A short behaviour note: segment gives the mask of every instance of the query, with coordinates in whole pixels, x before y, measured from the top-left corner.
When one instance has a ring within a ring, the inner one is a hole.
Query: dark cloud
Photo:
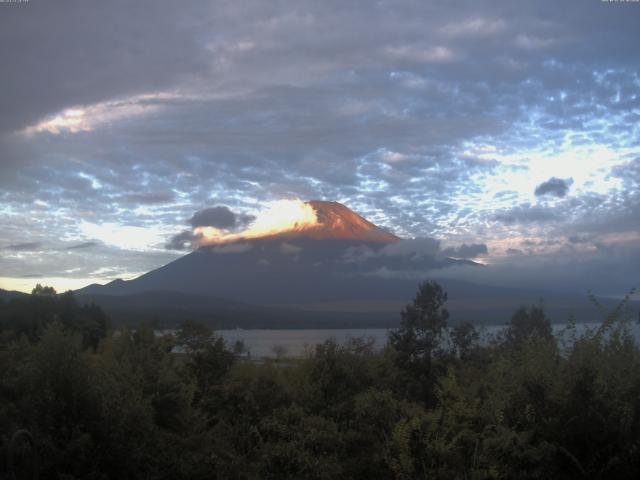
[[[568,241],[573,244],[580,244],[589,243],[593,241],[593,240],[590,236],[586,235],[581,235],[575,234],[577,235],[571,235],[567,237]]]
[[[223,229],[229,229],[240,228],[246,225],[255,219],[252,215],[238,214],[232,212],[227,206],[217,206],[201,210],[196,213],[188,220],[192,227],[206,227],[208,226]]]
[[[346,262],[345,266],[351,271],[358,271],[370,274],[394,275],[398,274],[412,276],[425,274],[431,271],[452,266],[465,265],[478,265],[465,259],[476,257],[487,253],[487,246],[483,244],[462,245],[454,247],[442,248],[440,239],[426,237],[424,238],[404,239],[396,243],[377,247],[370,245],[349,248],[343,258]]]
[[[197,212],[192,216],[189,222],[193,227],[204,227],[209,226],[217,228],[224,228],[226,229],[236,227],[236,216],[228,207],[222,206],[217,206],[204,209]]]
[[[433,254],[407,251],[402,253],[396,252],[390,253],[380,249],[367,247],[350,250],[341,260],[330,262],[331,267],[337,271],[341,271],[350,275],[414,278],[419,279],[437,270],[462,265],[478,265],[468,260],[454,259],[437,253]]]
[[[624,163],[615,167],[612,171],[613,174],[621,178],[625,181],[631,184],[636,184],[640,183],[640,157]]]
[[[40,1],[16,8],[5,9],[0,17],[0,42],[16,46],[2,50],[1,63],[8,66],[2,79],[0,93],[0,131],[20,129],[58,111],[72,106],[98,102],[119,96],[173,86],[180,77],[206,70],[202,47],[197,40],[198,10],[206,7],[204,2],[193,2],[188,6],[180,6],[164,0],[154,3],[144,1],[134,6],[119,0],[108,5],[78,0],[70,0],[62,6]],[[140,26],[154,24],[154,28]]]
[[[520,224],[542,223],[554,221],[559,219],[558,213],[549,207],[538,205],[533,205],[526,203],[500,212],[495,215],[494,220],[507,224],[507,225]]]
[[[193,1],[187,4],[144,0],[136,3],[69,0],[62,3],[35,1],[5,10],[0,18],[0,40],[11,47],[0,50],[3,73],[0,83],[0,228],[5,243],[20,245],[28,232],[43,245],[87,240],[78,227],[82,222],[111,223],[179,233],[195,210],[223,198],[235,220],[214,215],[207,223],[238,229],[251,220],[243,216],[265,201],[288,197],[339,200],[380,225],[408,237],[432,236],[473,246],[508,236],[526,237],[616,234],[636,232],[640,213],[639,136],[620,132],[634,132],[639,122],[637,27],[640,10],[606,2],[570,0],[562,6],[572,14],[560,16],[555,1],[518,3],[503,1],[424,2],[417,0],[345,3],[304,1],[269,3],[247,0],[241,3]],[[620,165],[603,164],[595,176],[612,184],[611,189],[577,179],[569,196],[567,181],[553,178],[541,185],[540,205],[529,204],[535,185],[510,181],[512,176],[537,171],[536,153],[593,146],[610,150]],[[98,245],[86,257],[80,248],[69,255],[87,274],[117,263],[125,274],[155,266],[176,257],[168,251],[144,252],[133,262],[129,252]],[[50,272],[71,270],[75,266],[43,255]],[[6,254],[0,270],[17,272],[19,262]],[[190,246],[194,239],[182,232],[171,248]],[[562,198],[551,206],[544,199]],[[22,261],[23,268],[42,268]]]
[[[566,196],[573,181],[572,177],[568,179],[562,179],[553,177],[548,180],[542,183],[536,187],[534,192],[536,196],[540,196],[549,195],[561,198]]]
[[[140,193],[124,195],[122,199],[129,203],[147,205],[157,204],[168,203],[172,202],[175,198],[175,194],[172,192],[159,192],[155,193]]]
[[[525,288],[542,292],[572,292],[586,295],[590,290],[600,295],[614,295],[628,292],[630,288],[635,287],[637,282],[637,272],[640,267],[640,245],[637,240],[614,245],[610,245],[606,248],[593,250],[577,251],[572,247],[562,248],[551,253],[546,253],[523,255],[519,251],[509,250],[509,258],[490,264],[486,268],[476,269],[463,266],[437,273],[444,277],[463,279],[485,285],[497,285],[518,288]]]
[[[98,242],[92,241],[88,241],[90,242],[85,242],[67,247],[65,248],[68,250],[74,250],[87,249],[95,247],[99,245]]]
[[[441,254],[442,250],[440,240],[435,238],[426,237],[420,238],[404,239],[396,243],[387,245],[380,250],[381,254],[389,256],[409,256],[413,257],[418,256],[435,256]]]
[[[18,243],[5,246],[3,249],[17,252],[26,251],[35,251],[40,250],[42,246],[40,242],[26,242],[22,243]]]
[[[488,249],[486,244],[463,244],[459,246],[447,248],[442,251],[443,254],[449,256],[457,258],[474,258],[488,254]]]
[[[185,230],[171,237],[169,241],[166,243],[165,248],[169,250],[192,250],[198,246],[198,242],[203,236],[195,234],[190,230]]]

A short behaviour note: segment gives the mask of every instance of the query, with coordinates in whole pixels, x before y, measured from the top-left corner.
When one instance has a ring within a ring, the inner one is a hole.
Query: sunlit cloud
[[[53,116],[49,117],[34,125],[28,127],[23,130],[24,134],[29,136],[39,133],[47,132],[56,135],[66,132],[71,133],[90,132],[99,127],[123,120],[146,115],[156,111],[162,107],[160,102],[180,98],[178,94],[166,93],[156,93],[134,96],[90,105],[78,106],[66,109]]]
[[[156,226],[148,227],[121,225],[116,223],[105,223],[99,224],[83,221],[78,226],[80,233],[87,238],[97,239],[107,245],[116,247],[125,250],[135,250],[142,251],[157,250],[161,249],[166,237],[172,233],[171,227]]]
[[[589,193],[607,194],[622,188],[622,179],[610,175],[612,168],[623,163],[627,155],[640,152],[638,148],[614,149],[607,145],[594,143],[579,145],[569,143],[558,148],[542,148],[522,149],[517,152],[502,152],[495,148],[482,145],[477,148],[470,146],[466,151],[482,158],[495,160],[500,163],[493,174],[478,173],[472,179],[481,187],[479,192],[473,194],[469,200],[475,204],[476,208],[493,209],[513,205],[514,200],[522,202],[533,202],[537,200],[535,192],[538,186],[549,180],[550,176],[573,179],[571,187],[574,194]],[[512,192],[516,195],[502,196],[501,192]],[[463,203],[467,203],[461,195],[458,200]]]
[[[194,234],[202,237],[201,245],[221,243],[267,236],[281,233],[294,231],[316,225],[318,220],[315,210],[308,204],[301,200],[280,200],[269,203],[266,208],[257,213],[254,221],[245,229],[239,232],[234,232],[227,229],[211,227],[198,227],[194,229]]]
[[[34,10],[28,19],[42,24],[38,37],[27,36],[2,54],[7,87],[0,117],[0,227],[4,239],[0,268],[5,277],[36,274],[52,276],[106,277],[153,269],[197,246],[199,240],[219,242],[293,227],[288,219],[254,225],[184,224],[193,212],[221,204],[247,216],[273,198],[318,198],[339,201],[403,237],[436,237],[446,245],[487,243],[489,264],[499,256],[565,255],[566,251],[592,254],[599,245],[628,245],[607,237],[638,231],[640,110],[635,23],[622,10],[588,2],[565,18],[545,16],[557,6],[552,2],[517,4],[506,2],[456,4],[382,3],[367,9],[312,3],[246,4],[241,13],[230,4],[211,9],[166,3],[156,14],[162,28],[132,19],[141,12],[107,9],[117,22],[97,23],[94,8]],[[30,30],[18,20],[5,26],[12,38]],[[100,246],[61,252],[56,242],[79,246],[94,241]],[[564,181],[552,195],[544,184],[554,178]],[[208,226],[227,227],[196,234],[192,228]],[[127,38],[130,42],[99,42],[106,38]],[[143,53],[131,62],[130,49]],[[172,237],[176,250],[163,249]],[[39,242],[43,248],[29,250],[32,242]],[[115,271],[99,269],[118,264]]]

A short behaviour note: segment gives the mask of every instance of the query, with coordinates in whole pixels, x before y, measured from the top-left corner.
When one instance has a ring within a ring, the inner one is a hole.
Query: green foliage
[[[349,414],[353,397],[373,384],[372,373],[370,369],[370,364],[367,360],[368,352],[357,351],[361,346],[356,342],[351,345],[341,346],[335,340],[331,339],[322,344],[317,345],[314,353],[302,367],[305,378],[305,394],[302,400],[307,407],[314,412],[321,413],[331,417],[340,418]]]
[[[261,449],[263,478],[272,479],[332,479],[341,477],[343,469],[340,461],[343,448],[338,423],[322,416],[308,414],[300,406],[293,406],[276,411],[274,415],[267,417],[261,422],[260,430],[265,442]]]
[[[551,324],[542,307],[536,306],[532,306],[527,309],[526,307],[520,307],[513,315],[506,331],[506,342],[512,347],[519,347],[531,337],[535,336],[552,341],[553,339]]]
[[[192,321],[188,321],[183,323],[177,334],[177,345],[185,350],[187,357],[185,365],[186,373],[196,382],[198,398],[205,399],[222,380],[228,372],[235,359],[233,352],[229,351],[223,339],[215,334],[206,326]]]
[[[48,297],[54,297],[56,294],[56,290],[52,287],[46,286],[42,286],[42,285],[38,283],[34,289],[32,290],[31,294],[35,296]]]
[[[66,331],[80,334],[82,339],[83,347],[96,349],[101,339],[105,338],[109,330],[109,322],[107,317],[98,305],[93,304],[80,306],[70,291],[58,296],[53,288],[38,284],[33,290],[32,295],[26,299],[14,299],[5,304],[0,304],[0,333],[6,338],[11,337],[15,338],[25,335],[30,341],[35,342],[40,338],[48,325],[54,322],[60,322]]]
[[[427,363],[434,351],[438,349],[443,332],[446,327],[449,314],[444,305],[447,300],[447,295],[439,284],[427,281],[420,285],[417,293],[412,303],[406,306],[401,313],[401,323],[399,329],[391,333],[390,342],[395,349],[404,356],[407,363]]]
[[[568,340],[559,347],[542,307],[520,308],[497,341],[484,343],[471,323],[447,329],[446,295],[437,283],[424,283],[412,303],[403,310],[401,327],[390,335],[390,346],[378,353],[369,339],[355,338],[343,345],[331,340],[317,346],[306,358],[255,362],[241,359],[240,345],[231,351],[220,337],[199,323],[185,322],[175,336],[159,336],[149,327],[110,332],[106,318],[96,306],[78,306],[70,294],[58,295],[42,286],[28,298],[0,304],[0,456],[5,452],[9,434],[26,427],[35,435],[41,457],[41,478],[89,479],[394,479],[443,478],[460,479],[637,478],[640,473],[640,351],[624,320],[622,306],[604,317],[603,326],[580,334],[574,321],[570,321],[565,332]]]
[[[436,282],[428,281],[421,284],[412,303],[408,304],[401,313],[401,320],[400,327],[389,334],[389,344],[393,350],[395,362],[399,369],[400,388],[407,397],[431,404],[434,400],[433,391],[435,376],[433,361],[434,357],[442,353],[443,335],[447,326],[448,312],[444,307],[448,297],[440,285]]]
[[[451,329],[451,338],[453,345],[454,353],[458,355],[462,359],[467,359],[477,345],[480,335],[472,323],[468,322],[464,322],[457,325]]]

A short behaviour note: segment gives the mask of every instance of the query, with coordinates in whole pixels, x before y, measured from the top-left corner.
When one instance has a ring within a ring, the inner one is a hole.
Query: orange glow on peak
[[[298,199],[293,200],[280,200],[271,202],[267,208],[258,214],[255,220],[243,231],[234,233],[227,230],[210,227],[198,227],[193,232],[202,236],[201,245],[222,243],[244,239],[249,239],[302,230],[316,226],[318,222],[316,212],[312,206]]]

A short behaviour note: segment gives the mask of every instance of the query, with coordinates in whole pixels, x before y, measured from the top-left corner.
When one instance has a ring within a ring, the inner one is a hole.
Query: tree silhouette
[[[519,346],[529,338],[535,336],[549,340],[553,339],[551,324],[542,307],[536,306],[532,306],[529,308],[522,306],[513,314],[506,332],[506,342],[512,346]]]
[[[42,286],[42,285],[38,283],[32,291],[31,294],[37,296],[55,296],[57,292],[56,291],[53,287],[46,286]]]
[[[433,281],[426,281],[420,285],[413,301],[405,307],[401,313],[401,323],[400,328],[389,333],[389,342],[396,354],[396,362],[400,369],[410,374],[413,380],[418,379],[417,385],[411,381],[406,381],[406,388],[414,392],[408,395],[424,398],[430,388],[431,380],[432,357],[440,348],[443,333],[446,327],[449,314],[444,305],[448,298],[446,293],[438,283]]]

